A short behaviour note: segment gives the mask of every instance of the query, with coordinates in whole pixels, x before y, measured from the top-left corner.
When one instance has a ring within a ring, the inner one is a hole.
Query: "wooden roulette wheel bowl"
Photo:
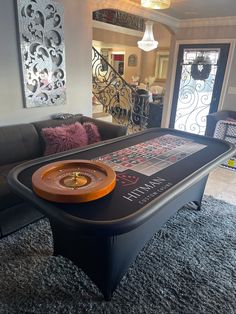
[[[63,161],[53,162],[41,167],[32,174],[32,184],[34,192],[40,197],[50,201],[65,203],[71,203],[88,202],[103,197],[112,191],[116,184],[116,174],[112,168],[98,161],[80,160],[65,160]]]

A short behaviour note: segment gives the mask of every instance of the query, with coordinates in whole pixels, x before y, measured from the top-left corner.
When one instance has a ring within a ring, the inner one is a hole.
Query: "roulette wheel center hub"
[[[91,181],[91,179],[86,175],[80,173],[82,172],[77,171],[75,172],[73,172],[73,173],[66,176],[62,179],[61,178],[60,183],[64,186],[69,188],[73,188],[75,189],[86,185],[90,183]]]

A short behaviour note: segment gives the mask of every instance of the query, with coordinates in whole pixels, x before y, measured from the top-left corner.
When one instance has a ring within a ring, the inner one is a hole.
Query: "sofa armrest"
[[[213,137],[215,129],[216,123],[220,120],[225,120],[230,117],[236,119],[236,112],[234,111],[227,110],[224,110],[209,114],[206,117],[207,120],[205,134],[207,136]]]
[[[95,124],[97,126],[101,136],[101,139],[104,140],[115,138],[121,136],[126,135],[127,131],[127,127],[122,125],[118,125],[105,121],[89,117],[85,116],[82,116],[82,123],[87,122],[91,122]]]

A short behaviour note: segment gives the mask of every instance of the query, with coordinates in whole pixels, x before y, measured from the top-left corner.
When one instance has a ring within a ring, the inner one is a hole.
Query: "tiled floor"
[[[218,199],[220,199],[233,204],[236,205],[236,171],[229,170],[221,167],[219,167],[210,173],[205,190],[205,194],[210,195]]]

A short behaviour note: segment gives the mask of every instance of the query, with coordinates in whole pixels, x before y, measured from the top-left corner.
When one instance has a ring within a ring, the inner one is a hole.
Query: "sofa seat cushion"
[[[85,129],[80,122],[75,123],[70,125],[64,125],[52,128],[44,128],[41,132],[46,144],[44,155],[49,155],[60,152],[75,148],[86,146],[88,143],[88,137]]]
[[[18,204],[21,203],[22,203],[22,199],[15,194],[11,191],[7,181],[7,176],[10,170],[12,169],[19,164],[19,162],[17,163],[8,164],[0,166],[0,211],[5,210],[5,209]]]

